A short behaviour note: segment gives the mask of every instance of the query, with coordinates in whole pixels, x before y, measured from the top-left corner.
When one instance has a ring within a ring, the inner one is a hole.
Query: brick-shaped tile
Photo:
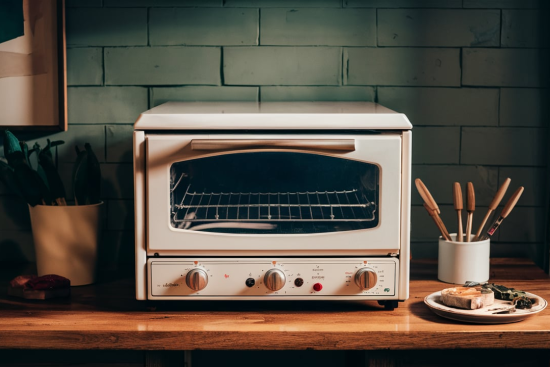
[[[527,258],[531,257],[534,251],[535,244],[531,244],[523,243],[525,244],[511,243],[499,242],[491,238],[491,249],[490,256],[493,258],[505,257],[512,258]],[[534,260],[537,261],[536,257]],[[542,266],[542,264],[538,266]]]
[[[102,197],[108,199],[133,199],[134,192],[133,171],[133,166],[131,163],[109,164],[101,164],[102,179],[103,177],[101,191]]]
[[[67,8],[74,7],[102,7],[102,0],[66,0],[65,3]]]
[[[546,148],[547,132],[545,129],[529,128],[484,128],[462,127],[461,154],[461,164],[478,164],[512,166],[542,166],[547,164],[546,157],[547,153]]]
[[[501,167],[499,170],[499,183],[502,184],[506,178],[510,178],[511,180],[510,186],[506,196],[506,201],[519,186],[521,186],[525,188],[523,193],[517,205],[524,206],[545,206],[545,201],[544,199],[547,194],[547,190],[548,184],[546,176],[546,171],[544,168],[526,167]]]
[[[548,120],[544,112],[546,108],[550,95],[548,89],[516,88],[502,88],[500,94],[500,126],[531,127],[548,127]]]
[[[67,83],[69,86],[84,85],[102,85],[103,81],[103,56],[101,48],[74,48],[72,49],[67,49]]]
[[[376,15],[375,10],[365,9],[334,9],[320,8],[316,9],[298,8],[273,8],[269,9],[261,9],[261,45],[293,45],[358,46],[376,46]]]
[[[149,24],[150,44],[154,46],[163,45],[215,45],[219,46],[232,45],[258,45],[258,31],[259,13],[258,9],[234,9],[170,8],[151,8],[149,15]]]
[[[460,147],[460,128],[456,127],[415,127],[413,133],[412,158],[414,164],[455,164],[459,163]]]
[[[500,11],[494,10],[432,9],[378,9],[378,46],[441,46],[448,47],[467,46],[471,47],[490,46],[500,46]]]
[[[256,102],[258,99],[259,87],[236,87],[214,86],[186,86],[182,87],[158,87],[151,88],[150,94],[151,108],[160,104],[171,101],[186,101],[190,102],[201,101],[243,101]]]
[[[413,205],[422,205],[423,201],[418,192],[413,179],[419,178],[423,181],[438,204],[453,204],[453,194],[452,196],[454,182],[459,182],[462,188],[464,201],[465,203],[467,182],[472,182],[474,186],[476,197],[476,204],[488,206],[497,190],[498,190],[498,168],[494,167],[476,166],[462,166],[455,165],[451,166],[433,165],[413,165],[412,169],[411,200]]]
[[[411,242],[410,247],[411,255],[412,259],[416,260],[421,259],[438,259],[438,242],[434,241],[427,241],[425,242]]]
[[[343,5],[341,0],[317,0],[313,1],[309,0],[224,0],[224,7],[252,7],[256,8],[271,7],[315,7],[324,8],[326,7],[339,8]]]
[[[499,108],[499,90],[495,88],[439,88],[407,87],[403,88],[397,87],[378,87],[378,102],[387,107],[406,114],[413,125],[479,126],[498,126]]]
[[[67,10],[66,25],[67,45],[74,46],[118,46],[147,45],[147,9],[117,9],[95,8],[74,8]]]
[[[104,49],[105,57],[105,84],[110,85],[166,85],[189,84],[220,85],[221,81],[220,72],[221,53],[219,48],[209,47],[140,47],[136,48],[108,48]]]
[[[541,12],[537,10],[524,10],[515,9],[511,10],[502,10],[502,38],[501,47],[529,47],[533,48],[542,47],[548,47],[548,41],[546,37],[543,37],[542,26],[543,21]]]
[[[355,7],[378,8],[462,8],[462,0],[344,0],[343,3],[344,7]]]
[[[498,230],[500,232],[499,241],[506,242],[540,242],[544,241],[545,229],[545,209],[540,207],[522,207],[516,206],[513,210],[503,222]],[[497,212],[501,212],[502,207],[497,209]]]
[[[104,6],[107,7],[219,7],[223,6],[223,0],[104,0]]]
[[[68,119],[70,124],[94,124],[117,123],[132,123],[136,121],[140,113],[148,109],[148,104],[147,89],[140,87],[73,87],[68,89]]]
[[[341,47],[225,47],[224,52],[224,64],[223,68],[225,84],[232,85],[339,85],[341,81]]]
[[[550,72],[546,66],[549,60],[548,56],[543,50],[533,49],[468,49],[463,49],[462,60],[463,69],[462,80],[463,85],[480,86],[526,87],[535,87],[546,86],[550,84],[549,76]]]
[[[111,126],[106,126],[106,162],[133,162],[133,125],[113,125]]]
[[[545,1],[535,0],[464,0],[463,8],[494,8],[498,9],[503,8],[539,8]]]
[[[134,200],[108,200],[107,205],[107,230],[133,230],[134,226]]]
[[[459,49],[425,48],[344,48],[344,58],[347,63],[347,76],[346,85],[387,85],[418,86],[460,86],[460,70]]]
[[[372,87],[353,87],[349,86],[345,87],[305,87],[301,86],[281,87],[264,87],[260,87],[262,101],[366,101],[373,102],[375,97],[375,89]]]

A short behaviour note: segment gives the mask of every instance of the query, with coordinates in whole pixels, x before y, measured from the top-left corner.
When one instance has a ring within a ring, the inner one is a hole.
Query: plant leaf
[[[52,200],[49,190],[38,173],[31,168],[26,164],[20,164],[15,167],[14,172],[17,183],[22,192],[23,196],[28,203],[32,206],[39,204],[43,201],[47,204],[51,204]]]
[[[19,196],[23,198],[23,194],[20,189],[15,176],[13,168],[8,165],[7,163],[0,159],[0,180],[10,191]]]
[[[27,143],[25,141],[21,141],[19,142],[21,150],[23,154],[23,156],[28,165],[32,168],[32,166],[29,160],[29,151]]]
[[[65,187],[54,164],[52,159],[51,154],[47,154],[46,149],[43,149],[38,157],[39,166],[40,165],[44,171],[49,185],[50,191],[54,200],[60,198],[65,198]],[[49,146],[49,140],[48,143]]]
[[[9,163],[10,161],[10,157],[13,153],[17,152],[21,152],[21,148],[19,142],[19,141],[10,131],[6,130],[5,129],[3,133],[4,155],[8,160]]]
[[[77,160],[74,166],[72,178],[73,178],[73,185],[75,201],[75,205],[84,205],[88,200],[87,188],[88,176],[88,161],[87,157],[88,153],[86,150],[81,151],[77,149],[78,155]]]
[[[58,146],[59,146],[65,143],[64,141],[60,140],[56,141],[51,142],[51,146],[52,148]]]
[[[39,157],[39,165],[43,170],[47,179],[49,189],[54,200],[60,198],[65,198],[65,189],[56,167],[53,162],[51,155],[46,153],[50,150],[47,148],[40,152]],[[51,144],[48,140],[48,146]]]
[[[11,167],[15,169],[18,165],[22,164],[27,165],[27,161],[25,159],[24,153],[21,151],[16,151],[12,153],[11,153],[9,157],[10,158],[6,157],[8,159],[8,163]]]
[[[19,141],[12,133],[5,129],[4,134],[4,155],[8,161],[8,163],[13,169],[20,163],[26,163],[25,156],[23,152]]]
[[[47,143],[46,147],[42,150],[41,154],[42,154],[49,156],[53,161],[53,156],[50,149],[51,147],[51,143],[50,139],[47,139]]]
[[[37,172],[41,178],[42,180],[48,188],[49,190],[50,188],[50,187],[46,173],[44,169],[40,163],[38,163],[37,168]]]

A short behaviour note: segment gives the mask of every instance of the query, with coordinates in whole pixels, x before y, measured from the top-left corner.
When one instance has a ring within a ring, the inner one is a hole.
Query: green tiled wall
[[[133,215],[132,124],[142,111],[167,101],[375,101],[408,115],[414,126],[413,177],[422,177],[440,204],[444,219],[453,230],[455,219],[451,198],[451,183],[473,181],[477,190],[478,209],[474,222],[478,223],[498,186],[507,177],[513,178],[511,191],[521,184],[527,188],[524,195],[497,235],[491,250],[493,256],[530,256],[543,264],[547,185],[548,118],[545,113],[550,68],[547,53],[549,35],[542,29],[547,19],[536,0],[67,0],[68,88],[69,131],[49,137],[67,141],[60,151],[60,171],[68,185],[74,158],[73,145],[91,142],[104,169],[103,196],[106,202],[104,263],[133,265]],[[0,186],[0,245],[2,260],[34,260],[27,207]],[[412,257],[437,257],[436,229],[421,205],[421,199],[412,187]],[[24,139],[44,141],[46,134],[25,135]]]

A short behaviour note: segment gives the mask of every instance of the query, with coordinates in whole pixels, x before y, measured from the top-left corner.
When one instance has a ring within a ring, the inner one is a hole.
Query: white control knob
[[[377,276],[376,272],[372,269],[368,268],[359,269],[355,275],[355,282],[357,286],[363,290],[368,290],[372,288],[376,285],[377,280]]]
[[[186,279],[186,283],[188,287],[195,291],[199,291],[203,289],[207,286],[208,282],[208,276],[206,272],[202,269],[197,268],[190,270],[187,274]]]
[[[271,269],[266,272],[264,279],[264,283],[267,288],[272,291],[277,291],[283,288],[286,282],[286,278],[284,272],[278,269]]]

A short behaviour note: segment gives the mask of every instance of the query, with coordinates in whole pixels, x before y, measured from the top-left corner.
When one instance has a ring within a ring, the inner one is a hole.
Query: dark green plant
[[[91,148],[90,143],[85,143],[85,150],[80,150],[76,145],[77,161],[73,170],[73,178],[75,201],[77,205],[91,204],[100,203],[100,193],[101,177],[100,166],[97,158]]]
[[[38,151],[38,167],[42,168],[50,191],[52,196],[58,205],[66,205],[65,196],[65,189],[61,179],[58,173],[57,168],[53,161],[53,157],[50,150],[52,146],[52,144],[48,138],[47,141],[48,143],[45,149]]]
[[[47,138],[47,145],[44,149],[40,149],[40,145],[36,142],[30,151],[25,142],[21,142],[10,132],[5,130],[3,134],[5,159],[0,159],[0,179],[13,193],[22,197],[32,206],[39,204],[48,205],[66,205],[66,192],[53,157],[51,149],[65,143],[62,141],[51,141]],[[98,160],[92,150],[90,144],[86,143],[84,151],[80,151],[77,146],[77,160],[73,173],[73,181],[76,205],[95,204],[100,202],[100,194],[101,174]],[[37,168],[33,169],[30,158],[35,152],[38,158]]]

